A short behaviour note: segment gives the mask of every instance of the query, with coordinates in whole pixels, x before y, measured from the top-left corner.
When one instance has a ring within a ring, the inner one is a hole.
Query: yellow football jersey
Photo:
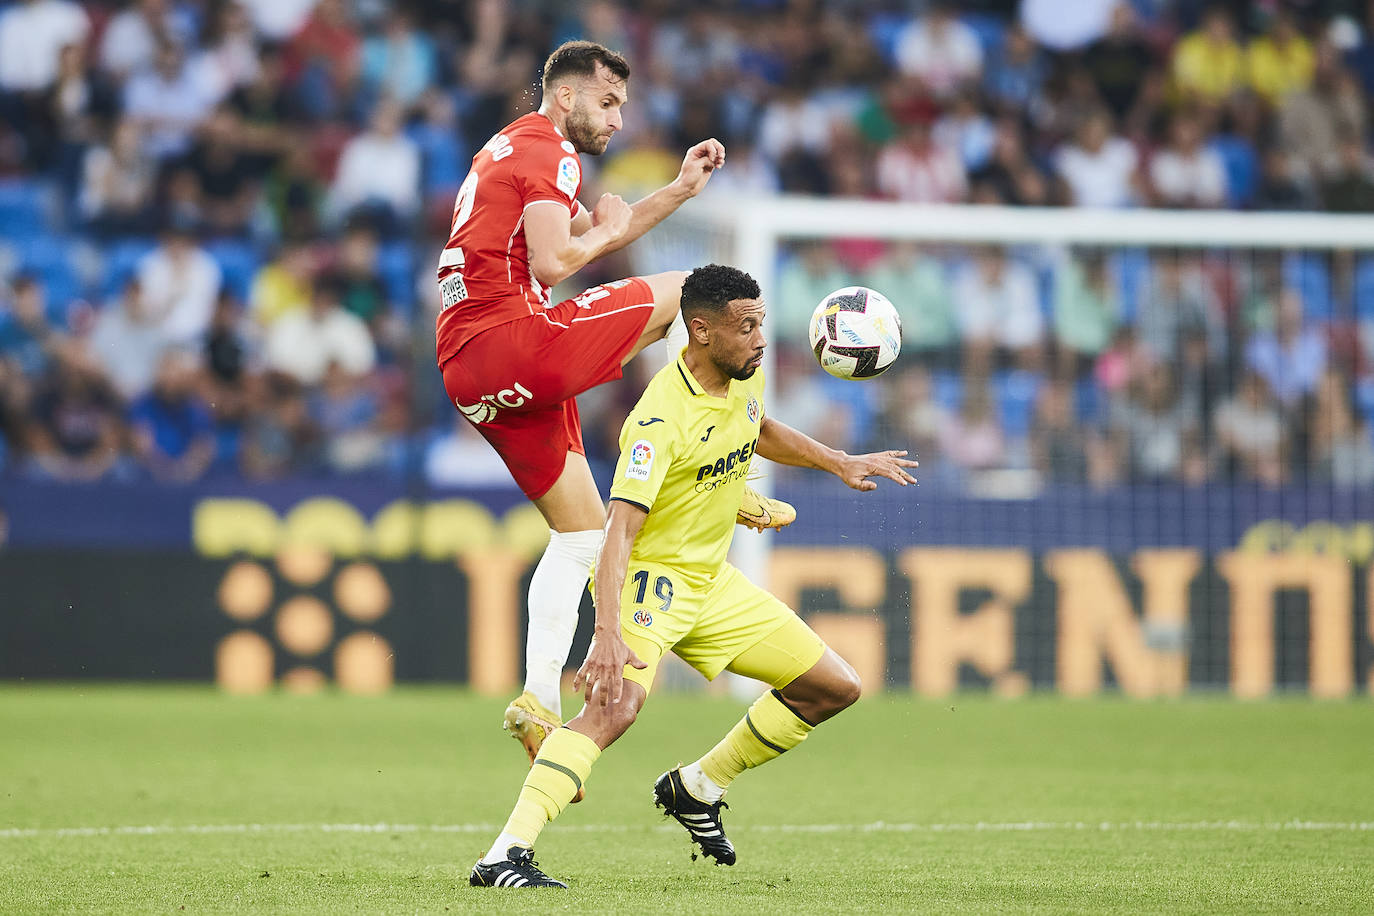
[[[650,513],[633,546],[630,562],[664,564],[702,582],[712,579],[725,562],[736,526],[737,514],[763,416],[763,372],[757,371],[748,381],[731,380],[727,396],[720,398],[705,393],[681,357],[654,376],[623,426],[620,438],[620,454],[610,496],[645,508]]]

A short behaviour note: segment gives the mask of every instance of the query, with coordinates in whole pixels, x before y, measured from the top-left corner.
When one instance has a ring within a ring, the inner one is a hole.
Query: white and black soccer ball
[[[843,379],[869,379],[880,375],[894,363],[900,352],[902,336],[900,318],[893,304],[881,294],[867,287],[853,286],[834,291],[823,299],[813,313],[809,329],[811,347],[821,367],[832,376]]]

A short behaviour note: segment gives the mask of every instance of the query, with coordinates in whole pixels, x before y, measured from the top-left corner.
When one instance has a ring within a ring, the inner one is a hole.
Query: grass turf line
[[[587,802],[571,808],[542,838],[536,856],[550,873],[574,884],[567,897],[539,900],[539,906],[603,912],[679,908],[715,913],[823,911],[1038,912],[1367,912],[1374,908],[1374,830],[1124,829],[785,832],[778,825],[1049,823],[1374,822],[1374,794],[1367,789],[1374,730],[1371,704],[1286,700],[1250,704],[1211,698],[1162,703],[961,697],[942,703],[893,696],[869,699],[815,732],[802,747],[736,783],[726,821],[741,855],[733,870],[690,860],[685,833],[667,831],[648,794],[657,773],[710,747],[741,714],[740,703],[666,694],[652,698],[639,723],[596,765]],[[404,690],[375,700],[341,696],[230,698],[202,688],[10,685],[0,691],[0,829],[263,824],[501,824],[525,775],[520,749],[498,730],[503,702],[445,689]],[[65,835],[0,833],[0,911],[213,912],[441,912],[518,910],[530,906],[517,895],[466,887],[467,870],[491,839],[481,832],[331,832],[312,828],[290,832]]]

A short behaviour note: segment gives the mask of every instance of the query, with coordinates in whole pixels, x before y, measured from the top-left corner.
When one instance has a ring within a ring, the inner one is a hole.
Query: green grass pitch
[[[567,893],[469,889],[466,874],[506,816],[526,770],[519,747],[498,730],[503,702],[445,689],[403,690],[375,700],[341,696],[230,698],[200,687],[0,686],[0,913],[79,911],[157,913],[444,912],[555,909],[585,912],[786,913],[826,911],[1211,913],[1374,912],[1374,709],[1368,701],[1239,703],[1218,698],[1155,703],[961,697],[939,703],[894,696],[870,698],[814,733],[800,749],[736,782],[726,822],[741,859],[733,869],[691,860],[685,834],[651,806],[649,786],[662,769],[702,753],[740,716],[743,706],[730,700],[676,695],[654,696],[635,728],[603,756],[589,783],[589,797],[547,830],[536,852],[546,870],[573,885]]]

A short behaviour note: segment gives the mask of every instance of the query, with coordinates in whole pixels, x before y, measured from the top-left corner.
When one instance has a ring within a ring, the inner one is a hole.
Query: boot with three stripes
[[[717,865],[733,865],[736,860],[735,849],[724,833],[721,810],[729,807],[722,800],[710,805],[692,796],[685,788],[679,768],[664,773],[654,784],[654,804],[665,810],[665,815],[671,815],[686,828],[692,841],[700,847],[702,854],[715,860]]]
[[[533,859],[533,850],[512,845],[508,850],[506,860],[490,864],[479,862],[474,866],[469,879],[470,885],[477,887],[505,887],[509,888],[546,887],[566,889],[567,885],[551,878],[541,871]]]

